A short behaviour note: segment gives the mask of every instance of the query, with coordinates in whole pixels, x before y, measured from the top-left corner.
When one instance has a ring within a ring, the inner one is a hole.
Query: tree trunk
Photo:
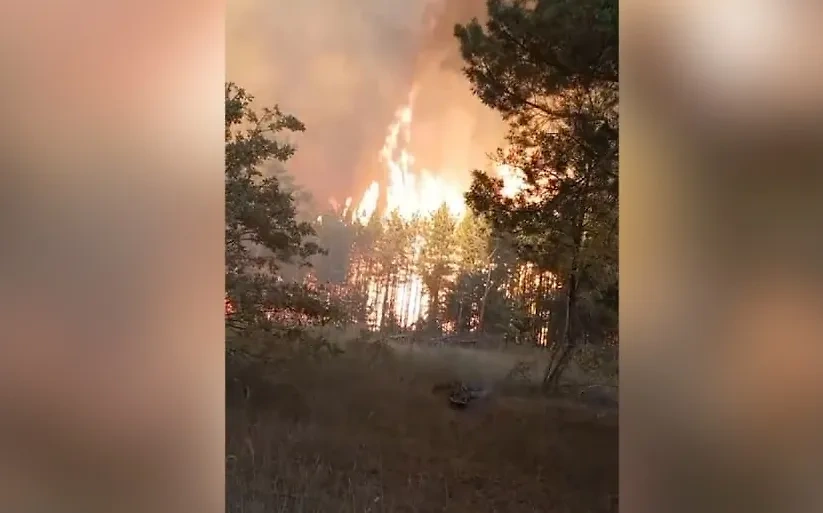
[[[394,333],[397,324],[396,309],[398,297],[397,296],[397,285],[398,279],[397,274],[393,274],[390,282],[389,291],[389,298],[387,321],[392,321],[392,325],[388,326],[390,332]]]
[[[459,332],[464,332],[462,319],[463,309],[465,298],[461,291],[458,302],[458,307],[456,319],[456,330]]]
[[[480,333],[484,333],[485,323],[485,315],[487,300],[491,287],[492,265],[494,257],[498,250],[499,246],[499,241],[497,241],[493,250],[488,257],[488,266],[485,287],[481,302],[478,323],[478,330]]]
[[[370,294],[371,282],[375,279],[371,260],[367,260],[363,265],[367,266],[363,272],[362,265],[358,273],[358,278],[362,304],[362,310],[364,314],[365,323],[370,324],[371,313],[369,304],[371,293]],[[374,310],[376,313],[376,308],[378,296],[375,293]]]
[[[411,274],[411,264],[407,262],[403,275],[404,287],[405,291],[401,306],[401,318],[400,323],[401,327],[405,329],[409,323],[409,314],[410,306],[413,300],[412,295],[411,282],[410,278]]]
[[[436,287],[431,287],[430,292],[429,302],[428,309],[428,322],[429,326],[433,327],[437,325],[438,317],[439,295],[440,291],[439,283]]]
[[[486,306],[488,297],[491,287],[491,268],[489,268],[487,275],[484,291],[481,301],[478,324],[478,331],[483,334],[485,327],[485,318]]]
[[[560,378],[563,372],[570,362],[576,348],[573,344],[562,344],[556,352],[555,365],[551,366],[547,366],[543,380],[543,389],[547,392],[552,392],[557,390]]]
[[[387,315],[389,292],[390,276],[387,276],[384,286],[382,304],[379,326],[381,330],[385,327],[386,315]]]
[[[578,291],[578,276],[579,258],[582,240],[582,220],[576,233],[574,241],[575,245],[571,268],[568,278],[566,297],[566,306],[564,314],[563,333],[553,351],[543,376],[543,390],[547,392],[555,391],[559,383],[560,377],[570,361],[576,345],[576,337],[572,327],[573,315],[576,308]]]
[[[545,342],[543,339],[543,331],[545,322],[544,307],[541,299],[544,297],[544,272],[539,272],[538,276],[537,285],[534,302],[535,302],[535,316],[538,320],[536,330],[537,331],[536,338],[536,344],[542,346]]]

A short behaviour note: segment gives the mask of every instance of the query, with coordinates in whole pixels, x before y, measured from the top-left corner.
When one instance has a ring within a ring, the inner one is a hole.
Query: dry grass
[[[469,364],[451,355],[437,361],[434,353],[414,357],[382,345],[352,344],[344,356],[320,363],[295,360],[284,368],[244,374],[230,365],[226,374],[233,378],[227,390],[227,510],[234,513],[281,512],[297,513],[504,512],[612,512],[617,489],[617,418],[598,419],[595,413],[567,401],[510,395],[499,387],[490,401],[464,411],[450,410],[442,396],[431,393],[433,385],[463,372],[501,376],[495,366],[493,371],[476,362]]]

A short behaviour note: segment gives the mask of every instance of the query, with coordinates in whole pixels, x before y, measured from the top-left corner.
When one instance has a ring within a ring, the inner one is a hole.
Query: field
[[[518,361],[538,360],[532,370],[539,373],[541,353],[441,347],[412,347],[401,344],[350,342],[342,356],[322,359],[294,358],[284,365],[246,369],[240,362],[228,361],[227,372],[227,511],[235,513],[290,512],[299,513],[502,512],[595,513],[616,511],[618,460],[617,413],[592,407],[573,397],[544,398],[534,390],[534,373],[505,377]],[[492,392],[489,398],[464,410],[451,410],[445,397],[431,392],[435,384],[454,378],[484,383]]]

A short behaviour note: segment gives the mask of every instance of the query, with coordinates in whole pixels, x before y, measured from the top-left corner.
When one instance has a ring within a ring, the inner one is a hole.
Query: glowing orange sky
[[[360,197],[374,179],[384,182],[388,178],[379,154],[397,110],[408,104],[409,91],[415,86],[413,137],[406,150],[415,157],[415,168],[429,170],[440,179],[464,189],[468,186],[471,169],[488,167],[487,154],[501,144],[504,128],[497,114],[485,107],[473,94],[461,71],[457,43],[452,34],[454,24],[483,13],[484,0],[441,1],[329,0],[306,2],[240,0],[228,6],[227,49],[227,75],[256,96],[261,105],[275,103],[299,117],[307,126],[307,132],[297,138],[298,152],[288,166],[297,181],[313,193],[318,204],[334,198],[341,204],[347,196]]]

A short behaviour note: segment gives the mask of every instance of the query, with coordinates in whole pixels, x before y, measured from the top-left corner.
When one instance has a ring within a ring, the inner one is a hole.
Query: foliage
[[[379,326],[390,331],[397,331],[402,324],[403,320],[398,318],[396,311],[396,304],[397,298],[395,292],[398,284],[409,271],[413,264],[413,243],[415,239],[415,226],[404,221],[397,213],[393,211],[384,222],[380,234],[372,251],[376,253],[376,270],[380,287],[380,313]]]
[[[486,268],[488,264],[488,259],[492,251],[492,238],[491,227],[481,218],[469,210],[461,219],[456,228],[455,238],[459,256],[460,268],[466,272],[478,271]]]
[[[478,98],[501,113],[509,123],[508,148],[497,153],[500,161],[523,173],[527,186],[512,198],[502,195],[502,181],[477,171],[466,199],[473,210],[491,222],[494,229],[511,234],[519,256],[557,278],[564,292],[562,302],[552,298],[545,304],[551,317],[556,351],[546,375],[548,384],[555,384],[575,345],[582,339],[604,339],[616,332],[616,305],[611,300],[617,289],[618,93],[618,41],[616,0],[488,0],[488,22],[474,21],[454,28],[466,64],[465,71]]]
[[[429,295],[429,307],[428,320],[431,325],[436,326],[441,322],[442,303],[445,290],[450,287],[455,264],[454,257],[454,240],[455,222],[450,213],[446,204],[443,204],[424,225],[424,236],[425,244],[422,249],[419,262],[420,273],[424,285]]]
[[[226,319],[229,326],[249,329],[253,327],[273,328],[272,316],[325,321],[335,314],[323,295],[300,284],[285,281],[281,272],[284,265],[308,265],[308,258],[323,252],[312,239],[315,233],[310,223],[296,221],[295,199],[289,191],[283,188],[277,176],[265,176],[260,168],[272,162],[284,163],[294,154],[294,146],[279,140],[280,133],[304,131],[304,125],[294,117],[283,113],[276,107],[263,109],[260,114],[252,109],[253,97],[235,84],[229,83],[225,86],[225,198],[226,205],[225,250],[226,293],[228,306]]]
[[[497,154],[499,162],[522,174],[526,185],[519,193],[504,196],[500,179],[476,171],[467,198],[471,212],[457,220],[443,206],[429,218],[406,219],[395,213],[375,214],[365,226],[346,218],[345,211],[322,215],[315,225],[329,251],[324,257],[315,253],[313,278],[334,290],[335,304],[345,305],[347,322],[366,322],[372,328],[392,332],[433,326],[451,332],[486,332],[519,342],[550,344],[553,350],[548,381],[555,380],[578,344],[607,345],[617,342],[617,208],[618,170],[617,3],[613,0],[490,0],[488,21],[457,26],[455,31],[474,93],[509,121],[508,146]],[[421,305],[423,296],[429,296],[428,323],[418,323],[413,310]]]

